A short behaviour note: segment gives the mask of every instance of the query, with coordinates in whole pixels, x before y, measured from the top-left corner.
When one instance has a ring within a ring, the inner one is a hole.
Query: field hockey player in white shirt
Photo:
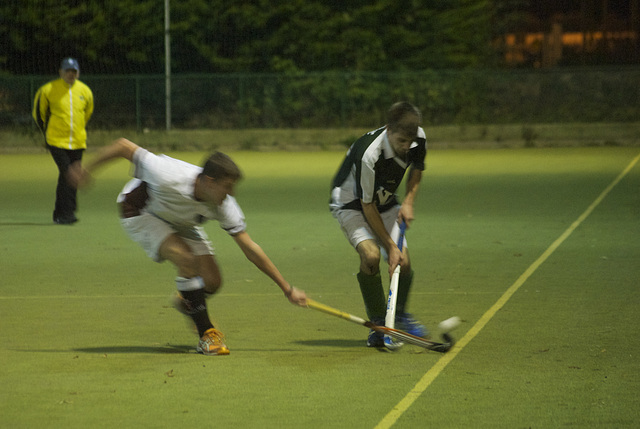
[[[253,241],[247,232],[243,213],[234,197],[234,186],[241,178],[241,172],[235,163],[225,154],[216,152],[200,167],[162,155],[158,156],[124,138],[120,138],[101,151],[85,169],[79,163],[70,167],[68,180],[78,188],[90,182],[92,172],[109,161],[121,158],[129,160],[135,168],[134,179],[128,182],[118,197],[122,225],[129,236],[142,247],[150,258],[157,262],[169,260],[177,269],[176,285],[178,292],[174,298],[174,306],[194,321],[200,338],[196,351],[206,355],[221,355],[230,354],[223,335],[211,322],[207,311],[206,298],[218,291],[222,283],[221,274],[210,242],[201,224],[211,219],[218,221],[221,227],[232,237],[248,259],[277,284],[291,303],[306,307],[306,294],[302,290],[292,287],[258,244]]]

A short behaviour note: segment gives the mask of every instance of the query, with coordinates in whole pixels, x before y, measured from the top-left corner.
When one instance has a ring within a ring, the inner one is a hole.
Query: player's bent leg
[[[202,257],[194,255],[190,247],[182,238],[175,234],[170,234],[161,245],[159,251],[160,257],[171,261],[177,268],[176,286],[180,294],[180,310],[188,315],[193,321],[197,328],[200,340],[197,346],[197,352],[207,355],[229,354],[229,350],[224,343],[222,334],[216,330],[210,320],[207,309],[205,297],[205,281],[199,274],[200,262]],[[215,282],[215,275],[211,276],[215,270],[210,269],[205,273],[210,276],[209,282]]]
[[[360,257],[360,271],[365,274],[372,275],[379,273],[379,267],[381,254],[378,246],[374,240],[366,240],[361,242],[357,245],[356,249]]]
[[[201,277],[186,278],[178,276],[176,279],[176,285],[182,299],[181,311],[190,317],[195,324],[201,338],[207,330],[214,327],[210,320],[208,314],[205,297],[205,293]]]
[[[201,255],[196,257],[197,261],[199,275],[203,279],[205,292],[209,295],[217,293],[222,285],[222,278],[220,269],[214,256],[212,255]]]
[[[384,319],[386,311],[386,300],[379,269],[380,255],[380,251],[376,243],[372,240],[366,240],[358,244],[356,249],[359,253],[361,262],[360,271],[357,275],[357,277],[368,318],[378,325],[384,325]],[[384,347],[383,335],[373,330],[368,334],[367,343],[367,347]]]
[[[380,251],[376,243],[372,240],[365,240],[358,244],[356,249],[360,256],[360,271],[357,277],[369,319],[380,318],[384,319],[386,311],[386,300],[379,269],[380,255]]]
[[[168,260],[174,264],[177,270],[179,276],[186,278],[191,278],[198,275],[198,262],[197,258],[192,252],[188,244],[180,237],[176,234],[170,234],[161,244],[158,252],[161,258]]]
[[[200,286],[203,286],[202,280],[199,276],[192,279],[186,279],[178,277],[176,280],[179,290],[185,302],[189,314],[196,326],[200,339],[195,350],[199,353],[210,356],[217,355],[226,355],[230,353],[229,349],[224,342],[224,335],[214,327],[209,318],[206,306],[205,293],[204,288],[193,289],[196,283],[200,283]]]
[[[197,239],[193,238],[186,238],[176,234],[172,234],[164,240],[159,249],[159,254],[161,259],[168,259],[175,265],[178,271],[178,275],[188,278],[198,276],[202,278],[206,293],[210,295],[216,293],[219,289],[222,283],[222,279],[221,272],[214,256],[212,247],[205,235]]]

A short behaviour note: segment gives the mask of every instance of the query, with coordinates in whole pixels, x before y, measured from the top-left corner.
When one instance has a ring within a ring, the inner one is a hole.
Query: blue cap
[[[72,69],[78,71],[79,71],[79,64],[77,60],[69,57],[62,60],[60,67],[61,70],[65,70]]]

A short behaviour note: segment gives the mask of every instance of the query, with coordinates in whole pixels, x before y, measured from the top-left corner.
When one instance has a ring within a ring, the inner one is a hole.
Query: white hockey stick
[[[398,265],[395,269],[392,275],[389,288],[389,292],[387,306],[387,310],[385,320],[385,326],[392,329],[395,328],[395,322],[398,287],[400,272],[400,266]],[[399,341],[395,341],[390,335],[384,335],[384,344],[387,349],[393,351],[401,347],[404,343]],[[402,253],[403,250],[404,239],[406,228],[406,224],[404,221],[398,225],[400,230],[397,242],[397,246]]]

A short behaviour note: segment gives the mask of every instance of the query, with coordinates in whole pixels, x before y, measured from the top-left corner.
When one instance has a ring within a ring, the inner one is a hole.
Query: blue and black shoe
[[[414,319],[412,315],[408,313],[402,313],[397,315],[396,316],[396,327],[410,334],[415,336],[424,338],[428,338],[430,334],[426,327],[420,322]]]
[[[384,335],[374,330],[370,330],[367,341],[367,347],[371,347],[380,348],[384,347]],[[376,325],[380,326],[384,326],[384,319],[373,318],[371,321]]]

